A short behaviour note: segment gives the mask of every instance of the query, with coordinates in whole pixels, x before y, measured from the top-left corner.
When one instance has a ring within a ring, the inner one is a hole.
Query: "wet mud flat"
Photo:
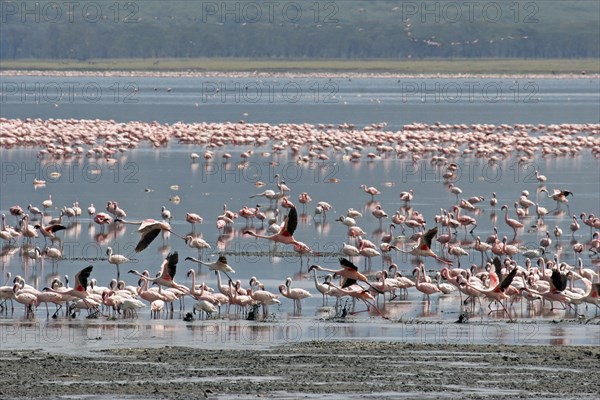
[[[363,341],[312,341],[254,350],[210,350],[181,347],[106,349],[81,357],[34,350],[0,351],[0,398],[42,398],[46,399],[69,398],[103,399],[114,398],[169,398],[178,399],[201,398],[367,398],[472,398],[504,399],[521,398],[596,399],[600,377],[600,346],[535,346],[416,344]]]

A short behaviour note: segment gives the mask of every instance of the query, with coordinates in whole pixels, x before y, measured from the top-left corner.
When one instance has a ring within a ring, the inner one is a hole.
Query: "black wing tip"
[[[357,283],[357,281],[353,279],[346,279],[343,283],[341,287],[342,288],[346,288],[353,285]]]
[[[92,272],[90,271],[92,271],[94,267],[93,265],[89,265],[89,266],[82,269],[81,272],[83,274],[88,274]]]
[[[353,270],[358,270],[358,267],[352,263],[352,262],[345,258],[339,258],[339,261],[341,265],[345,267],[355,269]]]
[[[169,264],[177,264],[178,262],[179,257],[177,251],[174,252],[170,253],[169,253],[166,258],[168,260]]]

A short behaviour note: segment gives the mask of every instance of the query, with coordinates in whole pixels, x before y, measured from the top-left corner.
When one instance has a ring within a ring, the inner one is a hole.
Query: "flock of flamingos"
[[[356,185],[357,194],[371,200],[368,211],[340,210],[334,224],[348,230],[348,239],[334,256],[340,263],[335,269],[309,263],[305,272],[314,280],[314,291],[296,287],[289,277],[276,288],[266,288],[257,277],[251,277],[246,288],[228,261],[226,246],[219,246],[216,261],[209,262],[203,251],[216,250],[195,231],[208,229],[201,214],[191,211],[175,216],[165,207],[140,215],[131,215],[120,207],[118,199],[102,204],[55,204],[51,195],[39,205],[25,199],[3,211],[0,235],[6,254],[15,254],[25,264],[61,260],[61,236],[67,225],[65,221],[86,220],[104,229],[120,225],[135,225],[140,237],[134,252],[141,252],[172,235],[189,246],[189,254],[169,253],[154,270],[139,271],[127,267],[129,259],[106,246],[107,263],[115,265],[116,278],[106,287],[94,279],[94,266],[83,267],[69,283],[56,278],[36,288],[28,284],[22,276],[9,276],[0,290],[0,306],[5,314],[21,306],[26,318],[34,318],[44,310],[47,318],[74,318],[84,309],[88,317],[109,316],[136,317],[138,310],[149,306],[153,319],[180,310],[181,318],[190,319],[197,313],[206,318],[230,316],[259,319],[269,317],[268,307],[291,301],[296,315],[301,313],[302,303],[308,297],[322,296],[324,306],[334,301],[336,317],[366,311],[375,318],[386,318],[385,303],[406,299],[409,290],[421,292],[426,303],[433,296],[454,295],[466,314],[493,314],[513,320],[513,305],[584,312],[591,307],[597,315],[600,306],[598,264],[600,257],[600,219],[593,214],[599,210],[577,210],[572,203],[577,195],[567,187],[555,187],[551,178],[535,170],[536,194],[524,189],[515,199],[493,193],[474,196],[464,195],[457,177],[461,157],[475,157],[491,164],[511,156],[524,163],[538,157],[573,157],[584,153],[600,159],[600,124],[533,125],[407,125],[400,131],[388,131],[384,123],[365,127],[299,124],[279,125],[236,123],[212,124],[170,124],[84,120],[0,120],[3,150],[27,147],[39,149],[38,159],[64,160],[87,157],[114,161],[119,154],[147,145],[159,148],[175,143],[196,145],[201,150],[190,155],[192,164],[223,157],[223,162],[238,162],[241,169],[258,147],[271,149],[260,154],[265,158],[287,151],[299,163],[321,163],[333,159],[354,164],[393,156],[416,162],[424,159],[442,169],[445,184],[455,201],[436,215],[425,209],[428,218],[410,205],[419,193],[409,190],[398,193],[402,207],[389,214],[377,199],[381,193],[377,185]],[[336,204],[311,198],[309,192],[295,193],[279,176],[259,193],[238,198],[241,208],[236,212],[226,208],[215,220],[218,232],[225,235],[235,225],[241,226],[242,239],[274,242],[279,249],[293,251],[300,259],[325,256],[298,239],[304,237],[299,219],[299,208],[323,222]],[[534,249],[516,246],[528,220],[543,226],[552,209],[568,211],[569,225],[550,227]],[[498,210],[503,219],[493,222],[493,234],[488,237],[477,237],[478,222],[472,212],[480,208]],[[563,236],[570,236],[574,265],[565,262],[551,246]],[[377,236],[367,234],[360,226],[362,221],[373,219],[390,227]],[[203,266],[214,272],[216,288],[196,281],[196,269]],[[401,272],[407,268],[393,262],[398,253],[407,253],[416,266],[409,275]],[[182,235],[170,224],[173,217],[190,223],[192,234]],[[474,237],[473,245],[462,247],[456,237],[461,230]],[[481,253],[481,264],[461,265],[461,257]],[[428,258],[438,266],[433,281],[423,265]],[[383,268],[375,270],[371,259],[381,256]],[[255,198],[271,203],[270,209],[262,211]],[[136,277],[136,285],[127,285],[121,276]],[[193,299],[192,313],[185,309],[185,298]],[[233,155],[224,151],[226,147],[244,150]],[[186,271],[182,266],[184,261],[195,267]],[[183,285],[185,273],[192,283]],[[36,179],[35,184],[42,186],[46,183]]]

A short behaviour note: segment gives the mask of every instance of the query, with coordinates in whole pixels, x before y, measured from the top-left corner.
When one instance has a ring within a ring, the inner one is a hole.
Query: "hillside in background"
[[[48,1],[1,1],[0,59],[30,59],[81,60],[111,58],[193,58],[197,57],[295,59],[364,59],[479,58],[596,58],[600,56],[600,1],[482,1],[472,2],[452,1],[255,1],[145,1],[52,2]]]

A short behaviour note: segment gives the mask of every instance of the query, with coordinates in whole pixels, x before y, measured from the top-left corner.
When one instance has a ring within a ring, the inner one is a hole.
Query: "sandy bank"
[[[299,343],[265,350],[207,350],[176,347],[105,350],[92,357],[78,357],[50,354],[40,351],[0,351],[0,393],[3,398],[57,398],[61,396],[90,396],[94,398],[165,398],[214,398],[243,397],[294,398],[316,395],[320,397],[389,398],[561,398],[576,399],[596,398],[600,378],[600,347],[569,347],[482,345],[435,345],[353,341],[333,342],[324,341]]]

